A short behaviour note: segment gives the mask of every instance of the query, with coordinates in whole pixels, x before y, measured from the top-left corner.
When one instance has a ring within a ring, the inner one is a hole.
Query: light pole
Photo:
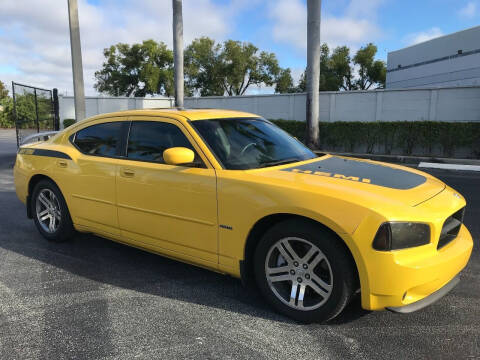
[[[184,105],[184,66],[183,43],[183,28],[182,5],[182,0],[172,0],[173,12],[173,30],[174,64],[175,99],[175,106],[182,109]]]
[[[81,48],[80,34],[78,14],[78,7],[77,0],[68,0],[69,23],[70,31],[71,56],[72,64],[73,81],[74,91],[75,115],[76,121],[80,121],[86,117],[85,98],[84,89],[83,70]]]
[[[321,12],[321,0],[307,0],[307,72],[306,76],[307,84],[306,115],[306,145],[312,149],[319,149],[319,93],[320,71],[320,34]]]

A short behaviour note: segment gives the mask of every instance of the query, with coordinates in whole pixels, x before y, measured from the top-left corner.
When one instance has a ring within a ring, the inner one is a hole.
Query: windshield
[[[191,123],[200,134],[226,169],[251,169],[284,164],[315,158],[315,154],[301,143],[273,124],[263,119],[247,118],[249,119],[219,119],[195,121]]]

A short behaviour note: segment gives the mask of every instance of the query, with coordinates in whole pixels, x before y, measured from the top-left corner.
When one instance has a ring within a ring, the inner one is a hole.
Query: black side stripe
[[[48,157],[52,157],[66,159],[71,160],[71,158],[68,154],[58,151],[42,149],[35,149],[32,155],[43,156]]]

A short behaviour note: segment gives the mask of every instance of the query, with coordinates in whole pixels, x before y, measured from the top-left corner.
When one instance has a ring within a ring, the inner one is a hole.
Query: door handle
[[[134,177],[135,173],[134,170],[128,169],[121,169],[121,175],[125,177]]]
[[[59,160],[57,163],[59,167],[66,168],[67,166],[67,162],[62,160]]]

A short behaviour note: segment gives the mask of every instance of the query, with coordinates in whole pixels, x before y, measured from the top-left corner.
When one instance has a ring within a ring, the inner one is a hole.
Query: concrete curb
[[[431,157],[404,156],[402,155],[390,155],[368,154],[342,153],[316,151],[316,153],[329,153],[335,155],[354,157],[379,161],[389,162],[412,165],[418,165],[422,162],[426,163],[443,164],[450,164],[467,165],[480,166],[480,159],[461,159],[453,158]]]
[[[423,168],[442,169],[449,170],[470,171],[476,171],[480,172],[480,166],[476,165],[451,164],[433,163],[424,162],[420,162],[420,163],[417,168]]]

